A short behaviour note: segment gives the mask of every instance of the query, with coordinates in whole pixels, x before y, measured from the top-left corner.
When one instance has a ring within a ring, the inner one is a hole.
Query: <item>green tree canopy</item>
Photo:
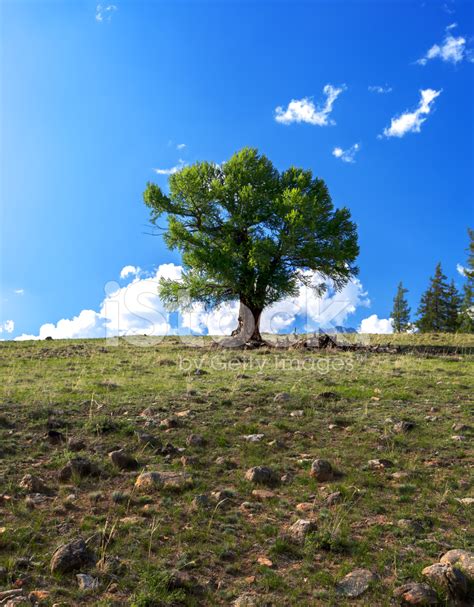
[[[163,237],[168,247],[181,251],[184,270],[182,281],[162,280],[159,287],[160,296],[170,308],[181,306],[183,290],[189,302],[201,302],[209,306],[236,299],[240,301],[239,325],[235,333],[245,341],[249,339],[260,340],[259,319],[263,309],[283,298],[297,294],[300,281],[310,283],[301,271],[316,271],[333,281],[336,288],[340,290],[357,271],[355,261],[359,251],[355,225],[347,208],[335,209],[324,180],[313,177],[311,171],[292,167],[280,173],[268,158],[251,148],[244,148],[221,165],[208,162],[200,162],[182,169],[169,178],[169,195],[152,182],[148,184],[143,198],[150,211],[152,224],[157,225],[162,215],[166,213],[168,224]]]
[[[408,290],[404,288],[401,281],[398,286],[397,292],[393,302],[393,308],[391,315],[394,331],[397,333],[406,332],[410,325],[410,308],[406,299],[405,296]]]
[[[429,287],[422,296],[418,312],[419,317],[416,324],[421,332],[454,332],[457,327],[457,318],[459,303],[459,297],[455,286],[453,282],[448,286],[447,279],[442,270],[441,265],[439,262],[436,267],[434,276],[430,279],[430,283]]]
[[[459,323],[459,331],[467,333],[474,333],[474,230],[468,229],[469,242],[467,266],[464,270],[465,279],[466,279],[463,289],[463,295],[461,305]]]

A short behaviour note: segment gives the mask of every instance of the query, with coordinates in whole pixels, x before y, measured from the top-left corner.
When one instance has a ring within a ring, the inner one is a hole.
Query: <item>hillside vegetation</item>
[[[469,550],[472,545],[472,425],[474,341],[472,336],[401,335],[376,337],[376,343],[457,346],[460,351],[436,354],[415,352],[402,354],[293,350],[220,350],[206,340],[204,347],[187,347],[174,337],[147,348],[122,341],[112,348],[101,340],[0,343],[0,587],[16,604],[63,605],[131,605],[137,607],[169,605],[263,605],[286,606],[323,605],[389,605],[401,603],[392,593],[408,582],[428,583],[440,605],[458,604],[454,589],[430,579],[421,571],[452,549]],[[346,575],[359,569],[355,586]],[[467,583],[472,583],[472,574],[464,567]],[[468,604],[467,589],[458,594]],[[75,540],[71,548],[55,550]]]

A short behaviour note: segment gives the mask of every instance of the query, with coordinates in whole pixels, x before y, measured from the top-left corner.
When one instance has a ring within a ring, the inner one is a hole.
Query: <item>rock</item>
[[[136,478],[135,487],[138,491],[154,491],[162,489],[169,490],[183,490],[193,485],[192,477],[188,474],[183,472],[170,472],[143,472]]]
[[[281,392],[281,393],[276,394],[273,400],[275,401],[273,402],[286,402],[290,400],[290,394],[289,394],[285,392]]]
[[[258,597],[255,595],[246,593],[238,597],[233,603],[233,607],[258,607]]]
[[[437,594],[428,584],[410,582],[394,590],[394,596],[399,599],[403,605],[411,605],[422,606],[437,605]]]
[[[188,594],[195,595],[202,595],[204,592],[204,587],[200,584],[196,578],[187,572],[179,570],[181,571],[175,571],[170,575],[167,586],[169,590],[184,590]]]
[[[51,494],[51,492],[45,484],[42,479],[34,475],[28,474],[24,475],[19,484],[19,487],[25,490],[29,493]]]
[[[53,554],[50,565],[52,573],[58,572],[61,573],[67,573],[82,568],[83,566],[91,564],[95,562],[95,556],[88,548],[85,542],[82,538],[78,538],[60,546]]]
[[[47,435],[48,440],[50,444],[55,445],[59,445],[65,442],[66,440],[63,434],[57,430],[51,429],[52,430],[48,430]]]
[[[440,559],[440,563],[445,563],[450,564],[454,567],[461,570],[468,579],[470,583],[474,583],[474,553],[466,550],[458,549],[453,549],[444,554]]]
[[[371,583],[375,581],[376,577],[370,570],[362,569],[356,569],[348,574],[336,584],[336,592],[350,598],[356,598],[363,594],[368,588]]]
[[[138,440],[141,444],[152,447],[153,448],[161,448],[162,444],[160,440],[156,437],[148,433],[138,432],[137,430],[136,435]]]
[[[240,504],[239,509],[244,512],[249,513],[251,513],[260,512],[263,508],[262,504],[254,502],[245,501]]]
[[[298,544],[303,545],[305,541],[307,535],[317,530],[316,524],[312,521],[307,519],[299,519],[289,527],[287,533],[288,537],[294,542]]]
[[[264,501],[276,497],[276,495],[273,491],[264,489],[256,489],[252,491],[252,496],[256,498],[257,500]]]
[[[326,498],[324,502],[325,506],[332,506],[341,501],[342,495],[340,491],[330,493]]]
[[[401,421],[395,424],[394,424],[393,428],[394,432],[399,433],[405,433],[410,431],[415,428],[415,423],[410,421]]]
[[[463,435],[455,435],[451,436],[451,439],[456,442],[462,442],[466,440],[466,437]]]
[[[212,503],[208,496],[205,494],[202,494],[195,496],[191,504],[192,509],[195,510],[201,510],[210,508]]]
[[[237,469],[238,465],[235,461],[224,456],[220,456],[216,458],[215,463],[220,466],[228,470]]]
[[[452,598],[462,599],[466,596],[468,587],[468,582],[466,577],[461,570],[454,568],[450,563],[436,563],[427,567],[422,570],[422,574],[435,584],[440,586],[446,589]]]
[[[106,555],[99,560],[96,565],[97,569],[103,573],[116,576],[122,574],[126,571],[127,567],[125,563],[118,556],[112,555]]]
[[[236,492],[231,489],[220,489],[222,490],[217,490],[212,492],[211,495],[214,501],[218,503],[228,502],[232,499],[235,498],[235,493]]]
[[[462,504],[467,506],[470,505],[474,504],[474,498],[470,497],[466,497],[464,498],[457,498],[457,501]]]
[[[163,419],[160,423],[160,427],[166,429],[177,428],[179,425],[179,420],[175,417],[171,416],[171,417]]]
[[[293,410],[295,411],[291,411],[290,414],[291,417],[303,417],[304,415],[304,410]]]
[[[268,486],[274,486],[280,483],[280,477],[275,471],[268,467],[264,466],[257,466],[251,468],[247,471],[245,475],[245,479],[251,482],[256,484],[260,484]]]
[[[340,398],[340,395],[334,392],[330,391],[326,391],[319,393],[317,397],[319,399],[329,399],[336,400]]]
[[[331,464],[327,460],[321,459],[315,459],[311,465],[310,476],[314,478],[320,482],[330,481],[334,479],[334,472]]]
[[[84,478],[90,476],[98,476],[100,472],[96,464],[86,458],[78,457],[70,460],[68,464],[59,472],[59,481],[69,481],[74,475],[80,478]]]
[[[368,461],[367,465],[367,469],[372,470],[382,470],[388,468],[393,467],[393,462],[387,459],[373,459]]]
[[[202,447],[206,446],[207,442],[205,438],[203,436],[196,434],[192,434],[188,437],[186,442],[188,446],[195,447]]]
[[[139,467],[139,463],[136,459],[123,449],[119,449],[109,453],[109,457],[114,465],[121,470],[135,470]]]
[[[244,437],[243,438],[248,442],[254,443],[259,442],[263,439],[265,435],[262,433],[258,433],[260,434],[254,434],[244,435]]]
[[[86,574],[77,574],[76,577],[78,584],[79,589],[83,591],[89,591],[97,589],[99,585],[98,579],[90,575]]]
[[[422,524],[418,521],[411,519],[398,519],[397,524],[400,528],[408,531],[412,533],[421,533],[424,529]]]
[[[453,431],[457,432],[456,433],[468,432],[472,429],[471,428],[470,426],[463,423],[454,423],[452,427]]]
[[[315,510],[315,506],[313,502],[301,502],[303,503],[299,503],[296,505],[296,509],[300,512],[310,512]]]
[[[67,442],[67,449],[73,452],[77,452],[85,449],[86,448],[86,444],[85,443],[82,439],[78,438],[70,437]]]
[[[140,414],[140,416],[145,418],[149,419],[153,418],[156,414],[154,410],[150,407],[146,407]]]

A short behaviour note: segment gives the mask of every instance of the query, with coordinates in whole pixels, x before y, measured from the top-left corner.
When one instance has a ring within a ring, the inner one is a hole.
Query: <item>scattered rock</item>
[[[463,423],[454,423],[452,427],[452,429],[457,433],[468,432],[472,429],[471,428],[470,426]]]
[[[276,497],[276,495],[273,491],[264,489],[256,489],[252,491],[252,496],[256,498],[257,500],[264,501]]]
[[[50,488],[49,490],[42,479],[36,476],[29,474],[24,475],[19,484],[19,487],[25,490],[29,493],[37,493],[46,495],[51,493]]]
[[[273,400],[275,401],[273,402],[286,402],[290,400],[290,394],[285,392],[281,392],[281,393],[276,394]]]
[[[295,411],[291,411],[290,414],[291,417],[303,417],[304,415],[304,410],[293,410]]]
[[[70,437],[67,442],[67,449],[73,452],[78,452],[83,450],[87,447],[85,443],[82,439],[78,438]]]
[[[470,497],[466,497],[464,498],[457,498],[457,501],[462,504],[465,505],[470,505],[474,504],[474,498]]]
[[[224,468],[229,470],[236,469],[238,466],[237,462],[224,456],[220,456],[216,458],[215,463],[220,466]]]
[[[420,583],[413,583],[413,582],[404,585],[394,590],[394,596],[399,599],[403,605],[410,605],[423,606],[436,605],[437,601],[437,594],[431,587],[426,584]]]
[[[303,545],[305,541],[307,535],[317,530],[316,524],[312,521],[307,519],[299,519],[289,527],[287,533],[288,537],[294,542],[298,544]]]
[[[313,502],[301,502],[303,503],[298,503],[296,506],[296,510],[300,511],[301,512],[310,512],[315,510],[315,506]]]
[[[178,418],[174,417],[164,418],[160,423],[160,427],[164,429],[168,429],[175,428],[179,427],[179,422]]]
[[[311,465],[310,476],[314,478],[320,482],[330,481],[334,479],[334,472],[332,466],[329,461],[322,459],[315,459]]]
[[[262,433],[257,433],[259,434],[254,434],[244,435],[244,437],[243,438],[248,442],[254,443],[259,442],[263,439],[265,435]]]
[[[410,431],[414,429],[415,427],[415,423],[410,421],[401,421],[395,424],[394,423],[393,429],[395,433],[405,433]]]
[[[206,446],[207,442],[205,438],[202,436],[198,434],[191,434],[188,438],[186,442],[188,446],[195,447],[202,447]]]
[[[356,569],[348,574],[340,581],[336,584],[336,590],[338,593],[350,598],[355,598],[360,596],[368,589],[370,584],[375,581],[376,577],[370,570],[362,569]]]
[[[466,437],[463,435],[455,435],[451,436],[451,439],[456,442],[462,442],[466,440]]]
[[[275,471],[268,467],[264,466],[257,466],[251,468],[246,472],[245,476],[246,480],[256,484],[261,484],[269,486],[274,486],[280,483],[280,477]]]
[[[236,599],[233,603],[233,607],[258,607],[258,596],[251,594],[243,594]]]
[[[122,574],[126,571],[127,567],[125,563],[118,556],[112,555],[106,555],[99,560],[96,565],[97,569],[103,573],[107,574],[116,575]]]
[[[205,494],[201,494],[196,496],[195,496],[191,504],[192,509],[195,510],[199,510],[206,509],[210,508],[212,503],[208,496]]]
[[[148,433],[138,432],[136,432],[136,435],[139,442],[144,445],[149,446],[153,448],[160,448],[162,445],[161,441],[156,437]]]
[[[51,568],[51,572],[67,573],[81,568],[84,566],[95,562],[94,554],[89,550],[84,540],[79,538],[62,545],[55,551],[52,557],[50,566]]]
[[[66,440],[63,434],[57,430],[51,429],[47,431],[47,437],[50,444],[55,445],[59,445],[65,442]]]
[[[76,577],[78,584],[79,589],[83,591],[91,591],[97,589],[99,585],[98,579],[90,575],[86,574],[77,574]]]
[[[114,465],[121,470],[129,470],[127,471],[135,470],[139,467],[139,463],[136,459],[123,449],[119,449],[109,453],[109,457]]]
[[[369,460],[366,467],[370,470],[383,470],[394,466],[393,462],[387,459],[371,459],[373,460]]]
[[[86,458],[78,457],[70,460],[68,464],[62,468],[59,474],[59,480],[64,482],[70,480],[74,475],[80,478],[84,478],[90,476],[98,476],[100,472],[96,464]]]
[[[460,549],[453,549],[444,554],[440,559],[440,563],[445,563],[450,564],[454,567],[461,570],[471,583],[474,583],[474,553]]]
[[[435,584],[445,588],[453,599],[462,599],[467,595],[468,584],[466,576],[459,569],[455,568],[449,563],[436,563],[427,567],[422,570],[422,574]]]
[[[325,506],[332,506],[341,501],[342,497],[342,495],[340,491],[330,493],[326,498],[324,502]]]
[[[136,478],[135,487],[138,491],[154,491],[162,489],[171,490],[183,490],[193,485],[192,477],[188,474],[183,472],[143,472]]]
[[[340,398],[340,395],[334,392],[330,391],[326,391],[319,393],[317,397],[319,399],[329,399],[336,400]]]

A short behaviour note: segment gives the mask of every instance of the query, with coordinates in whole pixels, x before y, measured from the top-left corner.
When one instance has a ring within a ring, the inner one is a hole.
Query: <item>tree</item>
[[[469,333],[474,333],[474,230],[468,228],[469,241],[467,266],[463,271],[466,281],[463,288],[463,295],[460,308],[459,329],[460,332]]]
[[[456,332],[459,328],[460,321],[459,312],[460,314],[461,299],[458,291],[453,280],[452,280],[447,290],[446,311],[446,325],[445,330],[448,332]]]
[[[160,280],[159,294],[170,309],[183,305],[183,290],[189,303],[199,302],[209,307],[236,300],[240,301],[238,328],[234,333],[242,344],[249,340],[260,342],[259,322],[263,309],[283,298],[297,295],[300,282],[311,284],[307,271],[317,272],[325,279],[331,279],[336,289],[341,289],[357,272],[355,260],[359,252],[356,229],[347,208],[334,209],[327,187],[322,179],[314,178],[311,171],[292,167],[280,173],[267,158],[251,148],[244,148],[221,165],[201,161],[170,176],[168,196],[154,183],[148,183],[144,196],[154,226],[165,212],[169,220],[163,237],[168,247],[181,251],[184,270],[181,281]]]
[[[393,308],[391,315],[394,331],[397,333],[406,332],[410,325],[410,308],[404,295],[409,291],[404,288],[401,281],[398,286],[397,292],[393,302]]]
[[[423,294],[418,311],[419,318],[416,324],[421,332],[445,332],[449,330],[450,324],[450,302],[453,296],[451,292],[451,288],[447,283],[447,278],[442,271],[441,265],[439,262],[436,267],[434,276],[430,280],[430,285],[426,292]]]

